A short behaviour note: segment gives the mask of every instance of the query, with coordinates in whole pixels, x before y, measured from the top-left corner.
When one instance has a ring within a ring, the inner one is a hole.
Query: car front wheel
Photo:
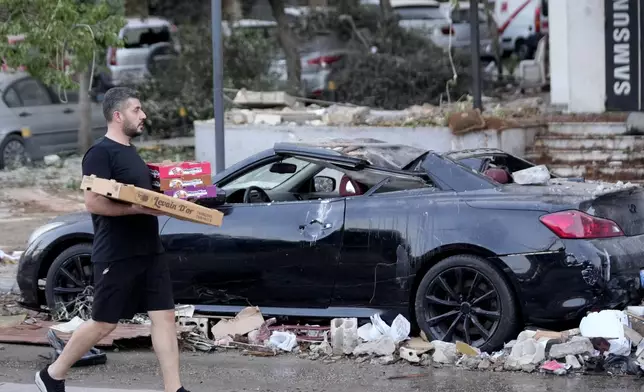
[[[430,268],[419,284],[415,300],[415,312],[418,325],[430,339],[451,342],[461,341],[487,352],[501,348],[505,342],[514,338],[517,331],[518,316],[515,298],[506,280],[498,270],[482,258],[469,255],[457,255],[445,259]]]
[[[46,295],[47,305],[56,319],[70,319],[76,316],[87,319],[91,316],[91,306],[93,298],[93,271],[91,261],[92,245],[83,243],[72,246],[66,249],[58,255],[50,267],[46,279]]]

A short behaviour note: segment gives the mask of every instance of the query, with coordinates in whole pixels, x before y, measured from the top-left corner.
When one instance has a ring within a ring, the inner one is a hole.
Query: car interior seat
[[[364,192],[360,184],[353,180],[345,174],[340,180],[339,189],[340,196],[344,197],[349,196],[362,195]]]
[[[507,170],[500,168],[494,167],[496,168],[490,168],[486,170],[485,169],[484,175],[485,175],[497,182],[502,184],[506,184],[511,182],[511,178]]]

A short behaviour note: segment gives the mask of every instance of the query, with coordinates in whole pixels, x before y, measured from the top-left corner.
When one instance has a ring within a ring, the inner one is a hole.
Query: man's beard
[[[132,122],[128,122],[124,124],[124,131],[125,135],[131,138],[134,138],[140,136],[140,133],[138,129],[138,124],[130,123]]]

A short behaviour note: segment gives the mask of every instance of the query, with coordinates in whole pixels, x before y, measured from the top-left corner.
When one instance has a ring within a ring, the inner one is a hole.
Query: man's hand
[[[132,204],[132,209],[134,209],[137,213],[150,215],[157,216],[162,216],[165,214],[161,211],[135,204]]]

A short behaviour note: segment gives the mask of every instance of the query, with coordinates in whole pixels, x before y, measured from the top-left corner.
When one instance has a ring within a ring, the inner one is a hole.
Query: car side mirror
[[[314,178],[314,189],[316,193],[329,193],[334,191],[336,187],[336,182],[334,178],[323,176],[318,176]]]

